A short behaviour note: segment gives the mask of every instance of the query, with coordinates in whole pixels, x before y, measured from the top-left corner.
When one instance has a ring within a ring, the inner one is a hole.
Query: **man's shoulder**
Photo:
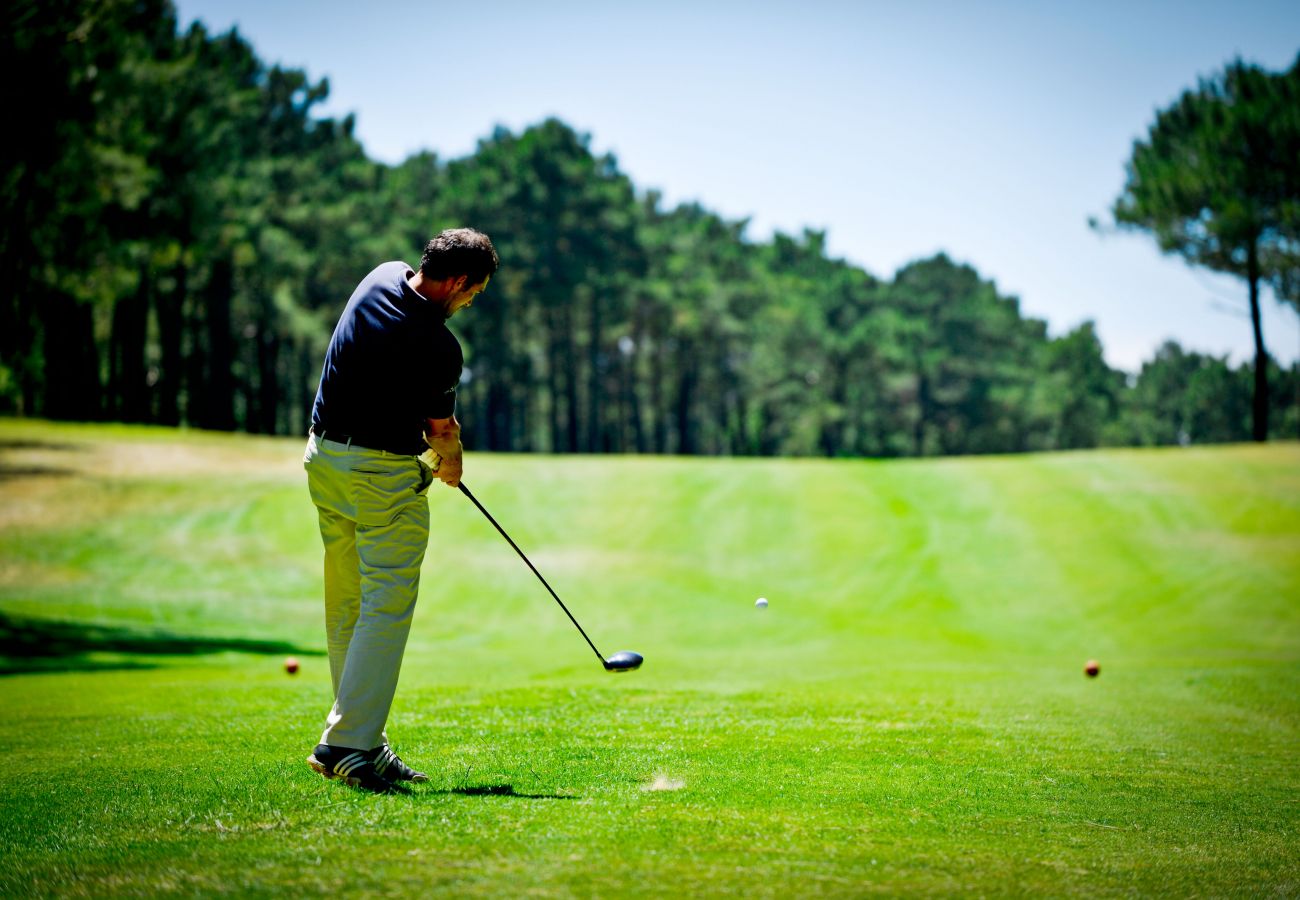
[[[414,292],[406,282],[412,271],[403,261],[393,261],[380,264],[368,273],[358,284],[349,300],[348,307],[353,310],[359,307],[372,308],[376,306],[394,308],[404,305],[403,297],[414,296]]]
[[[383,263],[375,267],[361,282],[361,287],[372,288],[383,288],[400,291],[402,286],[413,273],[411,267],[403,261],[397,260]]]

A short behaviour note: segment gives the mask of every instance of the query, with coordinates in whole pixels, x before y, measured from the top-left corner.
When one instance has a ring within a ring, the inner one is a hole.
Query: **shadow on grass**
[[[0,440],[0,451],[9,450],[34,450],[63,451],[68,452],[84,448],[75,444],[23,439],[13,439],[9,440]]]
[[[41,672],[90,671],[153,668],[155,664],[131,657],[197,655],[229,651],[262,654],[322,655],[322,651],[299,647],[288,642],[190,636],[159,630],[148,631],[124,627],[13,616],[0,612],[0,675]]]
[[[79,474],[76,470],[69,468],[36,464],[11,464],[0,460],[0,481],[32,477],[67,477]],[[40,441],[39,440],[0,440],[0,452],[16,450],[32,450],[69,452],[79,449],[74,445]]]
[[[33,477],[70,477],[78,474],[75,470],[63,468],[34,465],[15,466],[0,462],[0,481]]]
[[[520,799],[543,800],[573,800],[582,798],[574,795],[518,793],[510,784],[471,786],[464,786],[450,789],[430,790],[413,789],[405,784],[399,782],[390,785],[389,794],[417,799],[424,796],[457,795],[475,797],[508,797]],[[364,796],[367,792],[361,788],[351,788],[359,796]]]
[[[526,799],[568,800],[580,799],[573,795],[545,794],[532,794],[516,792],[511,784],[499,784],[497,785],[465,786],[444,790],[429,792],[440,794],[456,794],[466,796],[499,796]]]

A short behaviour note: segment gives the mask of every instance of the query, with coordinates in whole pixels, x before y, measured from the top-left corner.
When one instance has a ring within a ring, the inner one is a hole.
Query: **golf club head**
[[[638,653],[631,651],[621,651],[604,660],[604,666],[607,671],[620,672],[633,670],[639,668],[643,661],[643,657]]]

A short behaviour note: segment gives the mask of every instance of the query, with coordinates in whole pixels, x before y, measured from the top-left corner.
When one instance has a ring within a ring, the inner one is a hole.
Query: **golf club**
[[[602,655],[569,610],[537,569],[487,510],[473,495],[462,480],[459,484],[460,490],[478,509],[506,540],[541,582],[582,635],[607,671],[618,672],[628,671],[639,668],[643,661],[643,657],[634,651],[621,651],[607,658]]]

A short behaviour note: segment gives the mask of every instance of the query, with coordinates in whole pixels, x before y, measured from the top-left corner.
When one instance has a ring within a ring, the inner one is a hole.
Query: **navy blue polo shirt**
[[[337,323],[327,351],[312,414],[313,431],[346,434],[359,446],[416,456],[428,448],[423,438],[425,419],[452,417],[463,363],[462,347],[446,326],[443,312],[406,283],[415,271],[401,260],[378,265],[356,288]]]

